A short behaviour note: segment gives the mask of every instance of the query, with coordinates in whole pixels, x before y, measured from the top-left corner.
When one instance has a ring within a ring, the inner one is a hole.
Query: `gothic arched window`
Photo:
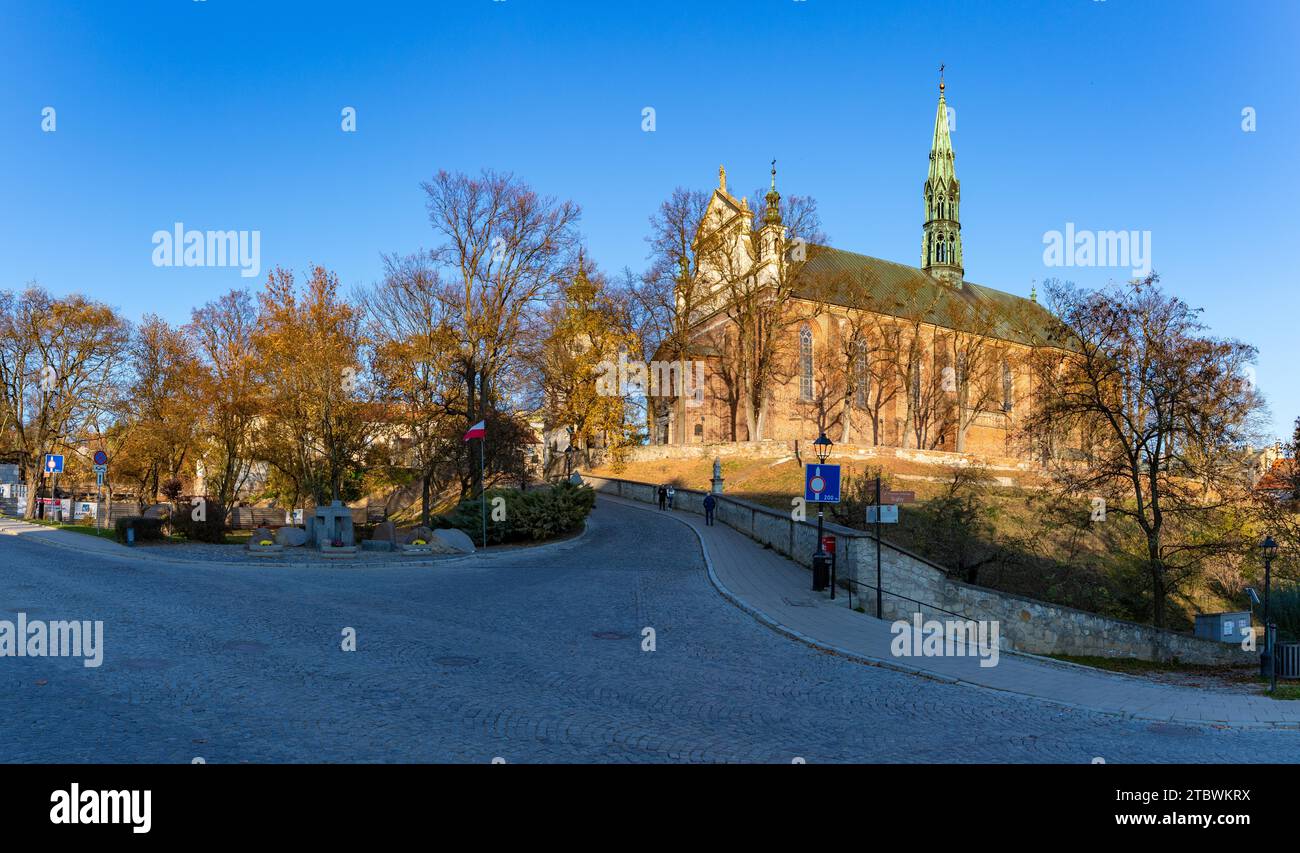
[[[813,335],[809,326],[804,325],[799,332],[799,359],[800,399],[804,401],[811,401],[813,397]]]

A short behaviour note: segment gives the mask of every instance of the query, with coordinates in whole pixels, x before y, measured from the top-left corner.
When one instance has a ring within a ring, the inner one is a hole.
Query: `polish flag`
[[[485,421],[480,421],[469,429],[463,436],[463,441],[468,441],[474,438],[485,438]]]

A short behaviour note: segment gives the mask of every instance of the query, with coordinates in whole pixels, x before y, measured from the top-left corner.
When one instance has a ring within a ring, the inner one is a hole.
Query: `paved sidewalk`
[[[125,557],[136,555],[132,549],[115,541],[96,536],[54,528],[8,517],[0,517],[0,535],[22,536],[49,545],[97,555]]]
[[[890,647],[895,636],[889,622],[852,611],[842,590],[832,602],[827,593],[812,592],[810,571],[723,524],[706,526],[701,516],[679,510],[662,513],[651,505],[600,494],[598,499],[667,515],[692,528],[700,539],[712,581],[724,597],[774,629],[811,646],[871,664],[880,665],[946,681],[1026,695],[1074,707],[1105,712],[1138,719],[1239,727],[1300,728],[1300,701],[1275,700],[1264,696],[1226,694],[1152,683],[1140,678],[1003,650],[996,666],[980,667],[978,657],[894,657]],[[862,601],[863,606],[874,606],[873,601]]]

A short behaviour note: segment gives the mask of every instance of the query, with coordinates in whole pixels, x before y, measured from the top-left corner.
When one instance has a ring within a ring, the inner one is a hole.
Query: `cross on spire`
[[[927,177],[923,189],[925,212],[921,267],[941,281],[960,287],[964,272],[960,217],[960,184],[956,177],[953,151],[951,142],[949,109],[946,104],[944,74],[946,63],[940,63],[940,86]]]

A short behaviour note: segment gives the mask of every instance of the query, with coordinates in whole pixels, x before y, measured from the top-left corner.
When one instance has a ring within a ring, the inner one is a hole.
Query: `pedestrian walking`
[[[716,504],[716,500],[711,493],[706,495],[703,501],[703,506],[705,514],[705,518],[706,526],[713,526],[714,512]]]
[[[662,484],[657,488],[658,507],[660,510],[664,510],[667,502],[667,488]]]
[[[673,501],[675,493],[674,487],[671,484],[667,486],[666,492],[667,506],[670,511],[673,507]]]

